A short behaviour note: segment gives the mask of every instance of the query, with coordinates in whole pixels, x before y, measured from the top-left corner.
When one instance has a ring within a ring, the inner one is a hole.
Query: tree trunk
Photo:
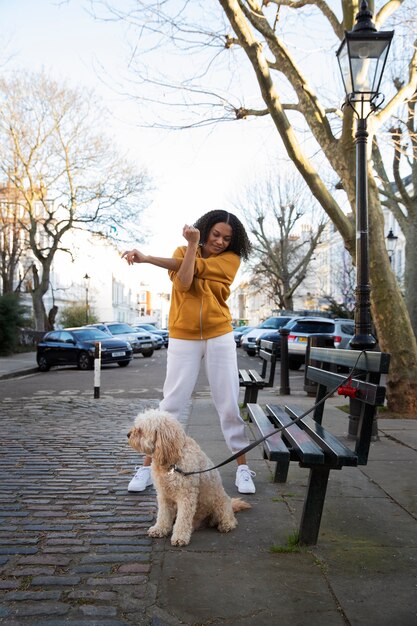
[[[34,287],[31,293],[32,298],[35,327],[36,331],[44,331],[48,330],[48,318],[43,300],[43,296],[47,293],[49,282],[50,268],[50,264],[43,264],[42,278],[40,281],[38,270],[35,264],[32,265],[33,283]]]
[[[372,313],[379,340],[381,350],[391,354],[390,370],[387,382],[387,396],[388,408],[398,413],[412,417],[417,417],[417,342],[407,312],[407,308],[396,279],[391,267],[385,245],[384,234],[384,219],[380,207],[378,190],[373,179],[369,174],[369,231],[370,273]]]
[[[411,215],[408,216],[409,224],[407,231],[407,237],[405,249],[405,274],[404,278],[405,300],[410,318],[411,324],[415,335],[417,338],[417,252],[417,217],[413,219]]]

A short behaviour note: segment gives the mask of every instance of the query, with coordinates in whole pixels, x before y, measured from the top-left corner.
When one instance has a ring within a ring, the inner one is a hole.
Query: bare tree
[[[358,0],[262,0],[217,0],[222,13],[215,14],[215,3],[184,0],[162,0],[147,2],[136,0],[128,13],[121,13],[115,3],[100,3],[113,7],[115,16],[137,26],[136,39],[131,61],[143,94],[147,83],[152,88],[148,99],[157,101],[156,94],[174,110],[178,108],[178,93],[186,106],[182,111],[189,112],[188,121],[182,120],[177,124],[184,127],[234,119],[267,116],[290,157],[312,192],[340,233],[351,256],[355,255],[355,229],[347,216],[346,200],[356,214],[355,148],[354,144],[355,122],[349,106],[343,112],[333,105],[338,95],[329,93],[329,85],[337,82],[335,59],[329,64],[319,47],[336,50],[346,31],[352,29],[359,6]],[[383,214],[377,181],[370,160],[368,166],[371,301],[373,317],[381,348],[392,355],[388,387],[389,407],[405,414],[415,415],[417,407],[417,343],[406,307],[390,264],[385,244]],[[417,46],[410,42],[402,51],[407,58],[407,73],[401,86],[389,95],[384,107],[368,120],[369,146],[375,134],[400,105],[412,99],[417,87]],[[396,15],[405,20],[416,8],[405,0],[380,1],[374,20],[377,28],[385,27]],[[164,60],[169,60],[169,50],[178,56],[185,51],[185,64],[167,63],[168,73],[152,72],[152,53],[156,50],[165,52]],[[342,200],[335,192],[336,184],[345,194]],[[306,131],[311,138],[306,144]],[[373,0],[368,3],[373,11]],[[315,62],[321,71],[315,71]]]
[[[117,227],[120,237],[124,231],[135,235],[139,226],[139,215],[146,198],[148,179],[146,172],[139,171],[114,149],[112,139],[97,128],[102,127],[104,113],[98,105],[93,95],[61,85],[42,74],[20,74],[8,79],[0,79],[0,149],[3,157],[0,166],[4,179],[13,191],[13,205],[18,229],[24,233],[24,239],[33,256],[31,288],[36,329],[45,330],[49,324],[43,301],[43,297],[49,289],[51,265],[58,249],[71,253],[62,243],[63,237],[69,230],[82,229],[100,233],[112,226]]]
[[[393,214],[405,238],[405,265],[404,276],[405,300],[415,334],[417,337],[417,292],[415,288],[417,281],[417,92],[399,112],[403,115],[397,115],[390,119],[386,131],[387,140],[380,147],[381,142],[375,138],[373,146],[373,162],[379,181],[379,187],[383,205],[387,207]],[[388,146],[391,146],[390,163],[387,158]],[[396,78],[395,83],[399,89],[402,80]]]
[[[320,219],[314,228],[314,199],[306,190],[301,180],[293,175],[284,176],[271,174],[268,178],[247,188],[245,201],[240,201],[238,206],[244,215],[254,239],[254,254],[251,266],[254,283],[261,290],[265,291],[278,308],[293,310],[293,295],[306,278],[310,262],[325,226],[325,220]]]
[[[19,290],[24,277],[21,274],[16,282],[17,269],[20,263],[25,250],[25,243],[22,237],[22,229],[19,222],[18,202],[16,200],[16,191],[10,184],[6,184],[0,187],[0,272],[1,288],[0,290],[2,294],[12,293]]]

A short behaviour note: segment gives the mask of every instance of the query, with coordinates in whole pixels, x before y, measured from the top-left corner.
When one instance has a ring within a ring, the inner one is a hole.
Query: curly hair
[[[194,227],[200,230],[200,245],[204,245],[211,229],[215,224],[220,223],[230,224],[232,231],[232,239],[226,251],[231,251],[246,260],[250,254],[252,246],[245,229],[242,223],[235,215],[224,210],[212,210],[203,215],[195,222]]]

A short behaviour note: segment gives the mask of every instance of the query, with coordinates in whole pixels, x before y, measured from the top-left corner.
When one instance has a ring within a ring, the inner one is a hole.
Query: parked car
[[[160,350],[163,346],[164,348],[164,341],[162,336],[158,334],[153,333],[149,331],[145,331],[150,333],[153,343],[155,351],[156,350]]]
[[[276,317],[271,317],[266,320],[254,328],[241,338],[241,347],[251,356],[255,356],[257,352],[256,339],[267,331],[276,330],[286,325],[292,318],[292,316],[278,316]]]
[[[169,339],[169,334],[168,330],[164,329],[160,329],[155,326],[155,325],[148,323],[141,323],[134,326],[135,329],[148,331],[149,332],[153,334],[156,334],[162,337],[163,341],[163,343],[167,348]]]
[[[279,331],[280,329],[270,330],[266,331],[259,335],[256,339],[256,352],[259,356],[260,344],[261,340],[266,340],[274,342],[277,346],[277,358],[280,359],[281,349],[281,335]],[[291,329],[294,324],[298,321],[299,317],[293,317],[283,326],[281,328]]]
[[[114,336],[129,342],[131,344],[134,354],[141,354],[145,357],[151,357],[154,351],[154,345],[150,333],[137,331],[133,327],[126,323],[120,322],[106,322],[87,325],[90,327],[98,328],[110,336]]]
[[[107,333],[95,328],[85,327],[77,327],[47,332],[37,346],[37,361],[40,371],[47,372],[52,366],[65,365],[75,365],[82,370],[93,369],[96,342],[101,342],[101,365],[116,363],[121,367],[126,367],[130,362],[133,356],[133,351],[131,345],[123,339],[109,337]]]
[[[334,347],[340,349],[345,349],[349,348],[349,343],[354,334],[354,321],[350,319],[338,318],[334,319],[315,317],[303,317],[297,319],[296,323],[292,326],[288,339],[289,368],[294,369],[298,369],[305,361],[305,354],[309,336],[318,334],[330,336],[333,340]]]
[[[253,328],[253,326],[242,326],[234,328],[233,333],[235,342],[237,347],[240,347],[242,338],[246,333],[250,332]]]

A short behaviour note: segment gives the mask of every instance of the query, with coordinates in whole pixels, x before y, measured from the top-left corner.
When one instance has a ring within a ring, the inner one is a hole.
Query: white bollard
[[[96,399],[100,397],[100,386],[101,364],[101,342],[96,342],[95,345],[94,371],[94,398]]]

